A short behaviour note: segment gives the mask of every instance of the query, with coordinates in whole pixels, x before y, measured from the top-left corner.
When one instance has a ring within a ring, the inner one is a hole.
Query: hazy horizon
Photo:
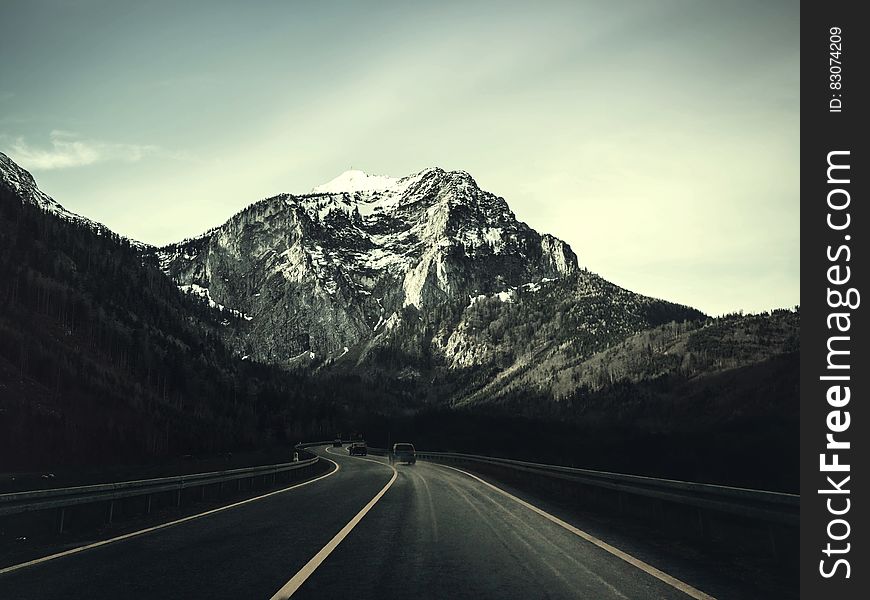
[[[421,6],[391,2],[302,5],[263,1],[254,7],[215,2],[130,4],[85,0],[74,2],[10,2],[0,25],[0,51],[11,59],[0,68],[0,149],[33,173],[40,187],[68,209],[101,222],[124,236],[158,245],[201,234],[253,202],[283,192],[304,193],[350,168],[399,177],[433,166],[469,172],[482,188],[504,197],[521,221],[570,243],[582,265],[627,289],[700,308],[711,315],[737,310],[756,311],[799,305],[799,10],[797,2],[589,2],[551,2],[540,5],[457,3]]]

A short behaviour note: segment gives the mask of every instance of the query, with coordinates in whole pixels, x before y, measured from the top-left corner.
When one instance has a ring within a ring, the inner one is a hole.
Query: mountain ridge
[[[156,251],[164,271],[181,284],[208,288],[217,301],[255,316],[275,307],[302,288],[309,299],[316,298],[319,308],[310,301],[282,314],[281,323],[303,321],[299,327],[284,327],[284,335],[299,342],[287,344],[280,356],[266,356],[264,360],[285,360],[309,350],[322,356],[336,353],[367,338],[409,304],[425,311],[445,302],[467,301],[471,298],[574,273],[578,270],[577,258],[570,246],[552,236],[539,234],[515,217],[503,198],[480,189],[469,173],[432,167],[399,179],[367,175],[360,171],[348,171],[308,195],[281,194],[254,203],[206,234],[180,243],[163,246]],[[271,304],[264,306],[264,289],[271,293]],[[352,191],[337,191],[340,184]],[[376,184],[361,183],[375,177]]]
[[[254,203],[202,237],[157,249],[161,267],[180,285],[207,289],[217,301],[252,317],[226,337],[238,355],[287,367],[395,378],[420,387],[418,397],[440,398],[458,406],[489,400],[489,393],[501,394],[501,385],[562,348],[582,359],[628,336],[669,321],[701,318],[705,315],[691,308],[635,294],[581,268],[572,247],[552,235],[539,233],[517,218],[503,197],[480,189],[470,173],[431,167],[405,177],[374,176],[360,171],[347,171],[307,195],[280,194]]]
[[[46,200],[31,176],[3,155],[0,170],[0,276],[8,285],[0,288],[0,452],[5,468],[164,457],[286,444],[299,439],[323,439],[341,431],[364,431],[375,440],[412,425],[422,443],[469,451],[500,439],[506,449],[517,448],[513,436],[542,427],[533,446],[561,457],[568,449],[586,464],[619,469],[626,451],[641,452],[649,458],[648,473],[683,477],[707,466],[705,460],[674,468],[686,442],[711,460],[733,454],[760,478],[776,475],[778,465],[753,463],[772,431],[785,440],[794,434],[797,312],[707,322],[696,309],[632,293],[581,267],[569,246],[534,231],[514,216],[503,198],[478,189],[468,174],[430,169],[411,179],[398,197],[379,182],[379,190],[275,196],[252,204],[203,236],[161,249],[138,244]],[[678,434],[663,450],[644,445]],[[470,431],[475,422],[491,429]]]
[[[448,391],[454,402],[467,403],[486,394],[498,382],[530,369],[530,363],[567,344],[572,354],[587,356],[617,340],[669,320],[699,318],[702,312],[629,292],[581,268],[571,246],[549,234],[540,234],[516,217],[503,197],[480,189],[470,173],[431,167],[401,178],[349,170],[306,194],[280,194],[253,203],[199,236],[159,248],[131,241],[147,262],[154,259],[180,290],[222,313],[222,338],[238,357],[283,367],[395,372],[396,356],[404,355],[403,377],[422,380],[457,371],[496,369],[497,375],[486,385]],[[84,223],[98,231],[110,230],[69,212],[41,192],[30,175],[6,157],[4,171],[11,171],[28,185],[12,188],[41,208]],[[507,338],[489,335],[507,321],[512,332]],[[539,325],[531,332],[515,315]]]

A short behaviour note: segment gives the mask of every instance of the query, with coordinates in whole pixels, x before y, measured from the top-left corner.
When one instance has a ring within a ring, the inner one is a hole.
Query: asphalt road
[[[150,598],[267,599],[293,592],[292,598],[413,598],[428,599],[465,598],[578,598],[603,599],[691,598],[660,573],[658,577],[595,543],[481,481],[448,467],[424,462],[392,468],[383,459],[348,457],[345,450],[321,449],[317,452],[341,467],[321,479],[240,506],[138,536],[0,575],[0,599],[80,598]]]

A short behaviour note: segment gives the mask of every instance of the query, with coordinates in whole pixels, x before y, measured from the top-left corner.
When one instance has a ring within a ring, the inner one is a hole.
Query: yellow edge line
[[[382,497],[397,479],[398,473],[395,468],[375,460],[359,457],[355,457],[364,460],[384,466],[388,466],[393,472],[391,479],[317,554],[313,557],[285,584],[272,596],[271,600],[285,600],[291,597],[304,583],[326,559]],[[327,453],[333,454],[327,447]]]
[[[53,560],[68,556],[113,543],[125,540],[165,528],[173,526],[256,501],[300,487],[313,483],[337,473],[341,468],[338,464],[330,459],[323,458],[337,467],[330,472],[313,479],[255,497],[217,508],[201,513],[185,517],[165,523],[112,538],[93,543],[0,569],[0,575],[44,563]]]

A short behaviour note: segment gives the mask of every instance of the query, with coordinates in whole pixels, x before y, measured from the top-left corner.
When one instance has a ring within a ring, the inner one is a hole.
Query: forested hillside
[[[274,368],[235,359],[220,340],[219,329],[236,316],[209,308],[207,303],[184,294],[153,264],[145,264],[137,248],[126,239],[84,222],[69,220],[22,201],[11,189],[0,184],[0,354],[0,469],[94,461],[119,461],[256,446],[284,440],[331,434],[335,428],[334,398],[326,399],[300,375],[292,375]]]
[[[778,310],[756,315],[730,315],[720,318],[665,324],[631,336],[583,361],[567,365],[558,353],[541,362],[510,388],[474,410],[508,422],[532,418],[545,425],[529,438],[548,461],[560,455],[581,465],[604,469],[794,491],[798,489],[799,399],[800,354],[799,350],[800,310]]]

